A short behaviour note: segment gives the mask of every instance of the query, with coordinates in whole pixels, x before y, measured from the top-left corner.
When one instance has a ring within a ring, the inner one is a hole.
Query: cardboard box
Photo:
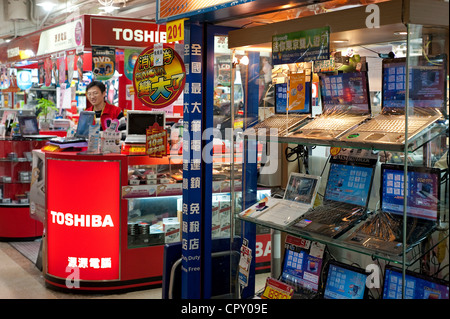
[[[180,241],[180,223],[178,219],[179,218],[173,217],[175,218],[164,218],[163,221],[163,229],[165,236],[165,243],[171,243]]]

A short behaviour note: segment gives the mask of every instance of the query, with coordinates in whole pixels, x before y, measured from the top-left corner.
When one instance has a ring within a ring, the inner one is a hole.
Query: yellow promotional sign
[[[289,80],[289,97],[288,104],[289,102],[288,110],[303,110],[305,107],[305,78],[306,78],[305,73],[295,73],[290,75]]]
[[[177,41],[183,41],[184,39],[184,20],[187,20],[185,19],[179,19],[174,21],[168,22],[166,24],[166,30],[167,42],[169,43]]]

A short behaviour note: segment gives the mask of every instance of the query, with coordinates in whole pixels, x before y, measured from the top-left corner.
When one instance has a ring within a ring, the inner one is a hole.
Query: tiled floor
[[[46,288],[42,274],[34,264],[11,245],[5,242],[0,242],[0,299],[161,299],[161,288],[150,289],[117,294],[93,294],[65,293]],[[268,273],[257,275],[256,282],[256,292],[264,286],[265,278],[269,275]]]

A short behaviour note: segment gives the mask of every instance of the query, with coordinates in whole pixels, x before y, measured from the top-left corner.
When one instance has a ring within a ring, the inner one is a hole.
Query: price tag
[[[184,20],[186,19],[178,19],[178,20],[167,22],[166,26],[166,30],[167,40],[168,43],[178,41],[183,41],[184,39]]]
[[[263,293],[261,297],[263,299],[291,299],[292,296],[294,291],[292,287],[282,282],[270,277],[268,277],[266,281],[266,285]]]
[[[129,149],[130,154],[145,154],[145,145],[143,146],[134,146],[130,147],[130,151]]]

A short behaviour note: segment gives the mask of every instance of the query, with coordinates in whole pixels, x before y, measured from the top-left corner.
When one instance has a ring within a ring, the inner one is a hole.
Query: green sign
[[[319,60],[326,60],[330,58],[329,40],[330,32],[330,27],[326,27],[289,33],[288,34],[276,35],[272,37],[272,59],[274,65],[304,62]]]

